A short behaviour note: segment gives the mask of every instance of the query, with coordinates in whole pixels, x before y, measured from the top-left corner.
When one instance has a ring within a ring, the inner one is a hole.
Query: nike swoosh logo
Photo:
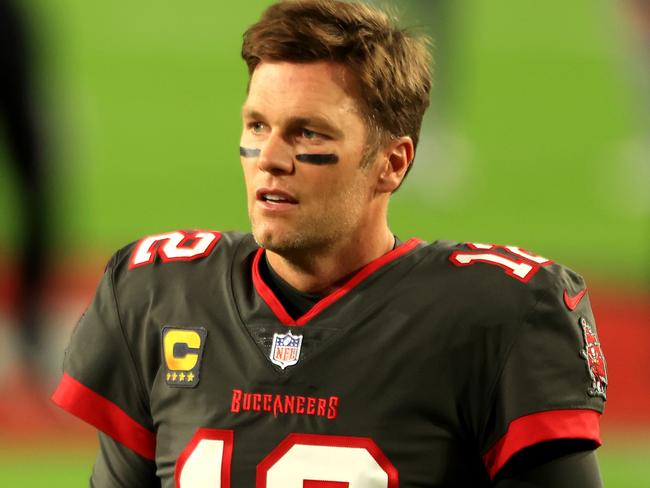
[[[585,294],[588,288],[585,288],[579,292],[579,293],[572,297],[568,293],[566,289],[564,291],[563,297],[566,305],[569,310],[574,311],[577,306]]]

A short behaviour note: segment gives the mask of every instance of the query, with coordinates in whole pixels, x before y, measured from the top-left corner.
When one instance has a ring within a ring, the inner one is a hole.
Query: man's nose
[[[261,170],[271,173],[292,173],[294,169],[293,154],[291,146],[286,142],[280,134],[271,133],[261,146],[260,150],[260,154],[258,158],[258,165]]]

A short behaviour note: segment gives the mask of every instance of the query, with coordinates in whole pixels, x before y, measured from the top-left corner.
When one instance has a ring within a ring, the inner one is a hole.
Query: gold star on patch
[[[185,379],[185,375],[182,371],[179,376],[180,381],[184,381]]]
[[[169,381],[171,378],[171,373],[168,372],[166,376],[167,381]]]
[[[186,377],[188,382],[192,382],[196,376],[191,372],[186,375]]]
[[[172,380],[175,381],[177,380],[178,376],[175,371],[172,375]]]

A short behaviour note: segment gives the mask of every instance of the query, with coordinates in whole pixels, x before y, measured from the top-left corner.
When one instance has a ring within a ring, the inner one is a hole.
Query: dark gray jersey
[[[376,488],[456,486],[484,486],[515,453],[528,446],[555,439],[584,439],[599,445],[598,418],[603,409],[606,384],[605,366],[583,280],[570,270],[518,248],[410,240],[358,271],[339,289],[324,298],[302,317],[291,317],[260,276],[258,265],[263,254],[250,235],[196,231],[168,233],[144,239],[117,252],[109,263],[94,300],[78,324],[66,354],[63,377],[53,400],[142,456],[155,461],[163,487],[247,487]]]

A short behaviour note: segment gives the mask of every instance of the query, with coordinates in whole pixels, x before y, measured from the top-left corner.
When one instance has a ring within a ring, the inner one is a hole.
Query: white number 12
[[[290,434],[257,465],[256,488],[398,488],[398,471],[371,438],[305,434]],[[176,466],[175,483],[177,488],[231,488],[230,474],[234,441],[233,430],[203,429],[198,430],[179,457]]]

